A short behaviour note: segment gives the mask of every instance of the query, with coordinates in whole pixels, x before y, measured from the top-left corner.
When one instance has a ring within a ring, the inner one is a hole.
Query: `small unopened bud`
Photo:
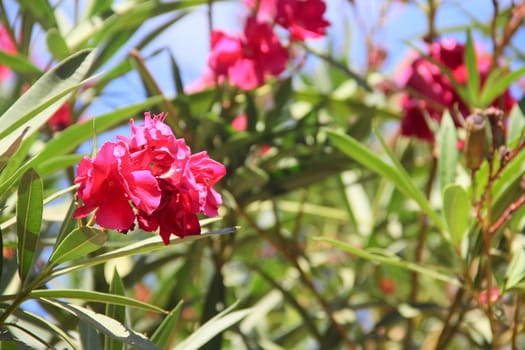
[[[493,140],[492,141],[494,148],[494,150],[498,149],[500,146],[505,145],[505,133],[504,118],[504,114],[502,110],[494,107],[490,107],[482,111],[482,115],[486,117],[490,124],[492,136]]]
[[[465,154],[467,167],[472,170],[478,170],[485,157],[486,143],[485,118],[477,114],[473,114],[466,119],[465,127],[467,132],[465,143]]]

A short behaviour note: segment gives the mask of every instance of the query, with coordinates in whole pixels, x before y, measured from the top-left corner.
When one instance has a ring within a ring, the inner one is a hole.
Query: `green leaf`
[[[380,254],[357,248],[340,241],[324,237],[316,237],[315,239],[329,243],[352,254],[373,262],[398,267],[419,273],[424,276],[438,280],[458,286],[461,286],[461,282],[451,276],[437,272],[437,269],[419,265],[415,263],[401,260],[398,256],[390,254],[384,250],[382,255]]]
[[[525,116],[519,104],[516,104],[511,111],[509,118],[507,132],[507,138],[509,147],[513,148],[518,145],[519,142],[523,136],[523,132],[525,128]]]
[[[470,98],[468,102],[470,106],[484,107],[482,106],[477,106],[478,99],[480,87],[480,77],[477,62],[476,53],[471,31],[469,29],[467,32],[467,40],[465,50],[465,55],[464,59],[467,69],[467,85],[468,93]]]
[[[7,53],[3,51],[0,51],[0,64],[8,67],[14,71],[23,75],[27,75],[29,78],[38,76],[42,73],[39,68],[32,64],[28,59],[23,56],[19,55],[12,55]]]
[[[172,349],[175,350],[197,350],[211,339],[234,324],[238,323],[252,311],[251,309],[245,309],[233,312],[229,312],[236,304],[226,309],[208,321],[195,331],[187,338]]]
[[[455,182],[458,157],[456,129],[450,113],[447,110],[443,115],[438,135],[439,154],[438,159],[438,170],[440,187],[442,193],[446,186]]]
[[[49,51],[56,60],[61,60],[65,59],[69,54],[70,56],[70,51],[67,44],[62,36],[56,28],[51,28],[46,34],[46,40],[47,46]]]
[[[49,259],[50,264],[55,265],[78,258],[82,257],[89,253],[101,248],[108,238],[108,234],[104,231],[95,229],[90,227],[83,226],[74,230],[65,237],[55,248]]]
[[[100,337],[95,328],[91,327],[86,321],[80,320],[78,326],[81,344],[83,349],[88,350],[104,350],[102,346],[100,341]]]
[[[89,70],[95,53],[90,50],[85,50],[76,53],[46,73],[31,86],[28,91],[21,96],[0,118],[0,152],[4,152],[9,147],[22,131],[29,127],[29,134],[33,133],[49,119],[62,105],[66,100],[72,91],[78,88],[81,84],[83,78]]]
[[[525,278],[525,250],[521,247],[515,251],[512,258],[505,276],[506,277],[505,286],[505,290],[511,289],[515,286]]]
[[[109,302],[106,306],[105,315],[112,318],[125,325],[126,323],[126,313],[125,306],[121,305],[109,304]],[[112,279],[109,288],[109,293],[113,295],[124,296],[124,286],[123,282],[118,273],[116,267],[114,268]],[[120,350],[124,349],[124,344],[110,337],[105,336],[104,343],[104,349],[109,350]]]
[[[522,77],[525,73],[525,66],[509,73],[504,73],[491,85],[485,84],[480,97],[480,106],[485,107],[492,103],[498,96],[502,95],[504,91],[508,89],[510,85]]]
[[[450,235],[451,240],[455,247],[459,248],[464,236],[468,232],[469,221],[471,213],[471,206],[466,191],[460,186],[456,184],[451,184],[444,189],[443,196],[443,211]]]
[[[108,293],[76,289],[43,289],[41,290],[33,290],[30,294],[31,297],[41,299],[43,298],[48,299],[50,298],[57,299],[65,298],[70,299],[76,299],[86,301],[103,303],[107,304],[127,306],[158,313],[166,313],[166,311],[156,306],[122,295],[112,294],[112,292]]]
[[[35,252],[39,238],[42,221],[43,209],[43,186],[42,181],[37,173],[32,168],[23,175],[18,191],[17,208],[17,214],[18,259],[20,279],[24,282],[32,266]]]
[[[51,331],[53,332],[65,341],[71,346],[71,349],[77,350],[78,348],[77,344],[73,340],[70,336],[59,327],[44,318],[40,316],[24,310],[23,309],[19,309],[16,311],[17,315],[22,315],[29,318],[34,320],[43,325]]]
[[[16,152],[19,148],[24,136],[28,129],[27,128],[22,131],[22,132],[14,141],[3,154],[0,155],[0,173],[6,166],[10,159]]]
[[[176,324],[179,318],[182,309],[183,303],[181,300],[170,313],[166,316],[162,322],[157,328],[151,337],[151,341],[160,346],[164,348],[167,346],[170,339],[174,333]]]
[[[130,328],[123,325],[119,322],[109,317],[80,306],[57,301],[52,301],[48,299],[41,299],[44,301],[58,308],[65,310],[74,315],[80,320],[85,322],[95,329],[120,341],[126,344],[134,346],[135,348],[149,350],[159,350],[161,349],[139,333]]]
[[[359,163],[371,170],[391,181],[402,193],[416,201],[420,207],[435,223],[439,227],[441,231],[446,231],[446,226],[442,219],[431,207],[429,203],[421,192],[416,187],[410,178],[390,152],[387,147],[383,147],[385,151],[393,162],[393,164],[388,164],[375,153],[368,148],[362,145],[356,140],[351,137],[332,130],[327,131],[328,136],[335,146]],[[376,134],[381,141],[380,135]]]
[[[56,26],[56,20],[54,15],[54,11],[49,1],[45,0],[19,0],[19,3],[22,9],[27,13],[31,15],[33,19],[37,21],[42,25],[44,29],[49,29]]]
[[[138,242],[88,259],[78,264],[58,269],[55,270],[50,276],[53,277],[100,264],[117,258],[151,252],[159,250],[166,249],[171,246],[179,244],[183,244],[204,238],[216,236],[220,234],[227,234],[237,231],[236,227],[229,228],[213,231],[209,233],[198,235],[184,237],[183,239],[179,238],[172,238],[168,247],[164,244],[160,236],[155,236]],[[66,237],[64,241],[68,238]]]

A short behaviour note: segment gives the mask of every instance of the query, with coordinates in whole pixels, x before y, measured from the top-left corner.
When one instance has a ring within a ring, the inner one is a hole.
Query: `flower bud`
[[[466,119],[466,125],[465,125],[467,133],[465,144],[465,155],[467,168],[474,170],[478,170],[485,157],[486,143],[485,118],[477,114],[473,114]]]

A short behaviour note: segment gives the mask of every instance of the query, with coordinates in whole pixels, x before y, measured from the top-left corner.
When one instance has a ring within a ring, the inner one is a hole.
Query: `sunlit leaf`
[[[173,336],[177,322],[179,319],[180,313],[182,309],[183,303],[181,300],[173,309],[164,319],[162,322],[157,328],[151,337],[151,341],[160,346],[164,348],[169,344],[169,339]]]
[[[151,252],[159,250],[166,249],[170,246],[178,244],[183,244],[197,240],[222,234],[227,234],[237,231],[236,227],[229,228],[213,231],[209,233],[199,235],[187,236],[183,239],[177,238],[172,238],[168,247],[164,244],[160,236],[157,236],[142,240],[136,243],[130,244],[126,246],[97,256],[91,257],[75,265],[57,269],[50,275],[53,277],[100,264],[108,261],[117,258]]]
[[[70,51],[67,44],[62,36],[56,28],[52,28],[46,32],[46,40],[47,46],[50,52],[56,60],[61,60],[65,59],[69,54],[70,56]]]
[[[55,265],[85,256],[87,254],[101,248],[108,238],[107,232],[89,227],[84,226],[76,229],[69,233],[55,248],[49,259],[49,263]]]
[[[183,341],[173,348],[173,350],[197,350],[215,336],[231,326],[237,323],[247,316],[252,311],[251,309],[247,309],[231,312],[232,308],[231,306],[214,317],[204,324]]]
[[[22,281],[24,281],[32,267],[35,253],[40,234],[40,230],[42,222],[43,206],[43,186],[42,181],[37,173],[32,168],[23,175],[18,189],[17,212],[18,257],[19,273]]]
[[[148,350],[160,350],[161,348],[155,345],[141,334],[109,317],[80,306],[57,301],[52,301],[48,299],[41,299],[44,301],[56,307],[67,311],[97,330],[102,333],[110,336],[115,339],[138,348]]]
[[[47,298],[60,299],[62,298],[84,300],[85,301],[97,302],[114,305],[120,305],[138,308],[143,310],[156,312],[159,313],[166,313],[166,311],[156,306],[122,295],[94,291],[75,289],[44,289],[40,290],[35,290],[30,293],[31,298]]]
[[[445,187],[443,194],[443,209],[444,215],[449,231],[451,240],[454,245],[459,248],[464,236],[467,232],[471,213],[471,206],[466,192],[460,185],[452,184]]]
[[[467,87],[470,99],[469,100],[469,105],[476,106],[476,102],[478,101],[478,97],[480,86],[480,76],[478,68],[476,52],[470,29],[467,33],[467,40],[465,50],[465,55],[464,59],[467,69]]]
[[[126,311],[124,305],[120,305],[112,304],[108,303],[106,306],[105,315],[114,319],[126,326]],[[123,282],[118,273],[117,267],[115,268],[113,274],[111,282],[109,288],[109,293],[113,295],[124,296],[124,286]],[[125,348],[123,343],[111,338],[112,337],[105,336],[104,343],[104,349],[109,350],[121,350]]]
[[[505,276],[506,277],[505,286],[505,290],[511,289],[515,286],[525,278],[525,252],[523,248],[518,248],[514,253]]]
[[[443,114],[437,140],[439,148],[438,163],[439,182],[442,194],[446,186],[455,182],[456,176],[456,171],[458,159],[456,128],[449,112],[448,111]]]
[[[441,273],[437,271],[438,269],[425,266],[408,261],[402,260],[399,256],[394,256],[385,252],[385,254],[380,254],[376,251],[372,252],[354,247],[346,243],[329,238],[323,237],[317,237],[316,239],[329,243],[343,250],[367,260],[380,264],[384,264],[401,268],[416,272],[424,276],[455,285],[461,286],[461,282],[452,276]]]
[[[29,134],[33,133],[49,119],[62,105],[66,100],[71,92],[76,89],[81,85],[82,80],[88,71],[95,54],[90,50],[85,50],[76,53],[68,58],[46,73],[31,86],[0,118],[0,152],[4,152],[20,134],[24,129],[29,128]]]
[[[356,140],[349,136],[335,131],[328,130],[327,133],[330,139],[334,144],[338,148],[359,163],[371,170],[388,179],[403,193],[417,202],[422,210],[431,218],[443,232],[446,227],[442,219],[431,207],[429,203],[421,192],[416,187],[411,179],[392,155],[390,155],[393,165],[386,162],[368,148],[362,145]],[[384,147],[384,150],[389,153],[388,148]]]
[[[525,75],[525,66],[516,70],[503,75],[503,76],[496,80],[494,84],[492,85],[485,84],[480,97],[480,106],[487,106],[499,96],[503,94],[510,86],[512,84],[523,76]]]

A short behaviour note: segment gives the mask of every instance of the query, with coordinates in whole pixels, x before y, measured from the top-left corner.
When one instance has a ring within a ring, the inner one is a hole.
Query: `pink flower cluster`
[[[144,124],[138,126],[131,120],[131,138],[118,136],[118,142],[105,142],[94,159],[86,157],[80,162],[75,183],[80,184],[77,194],[83,204],[74,212],[74,218],[83,218],[95,211],[95,222],[105,228],[118,230],[124,233],[134,228],[136,218],[140,229],[151,232],[158,230],[165,244],[169,243],[171,234],[181,237],[200,234],[200,226],[197,214],[202,213],[208,216],[218,216],[218,207],[222,202],[221,195],[212,188],[226,173],[225,167],[220,163],[210,159],[205,151],[193,155],[183,139],[177,139],[168,125],[164,123],[164,114],[152,116],[146,112]]]
[[[456,125],[460,125],[460,119],[455,111],[459,111],[464,116],[468,116],[470,112],[469,107],[462,99],[447,77],[442,72],[440,68],[423,57],[418,56],[411,64],[404,79],[403,84],[408,91],[401,101],[403,112],[401,124],[401,134],[432,142],[435,136],[429,127],[425,115],[439,123],[443,113],[447,108],[452,113]],[[467,85],[467,69],[464,61],[465,45],[459,43],[452,39],[445,39],[430,45],[429,56],[449,69],[460,85]],[[477,53],[477,65],[482,85],[488,77],[491,60],[490,56]],[[493,102],[493,106],[500,108],[507,112],[511,109],[515,102],[508,91],[505,92]]]
[[[252,13],[246,20],[242,36],[231,36],[219,30],[213,30],[211,37],[211,51],[208,59],[208,63],[214,75],[221,80],[227,78],[231,84],[245,90],[249,90],[264,84],[266,76],[278,76],[284,71],[290,56],[289,51],[281,42],[274,30],[275,23],[289,32],[289,41],[304,41],[305,39],[322,37],[330,23],[323,18],[326,6],[323,0],[245,0],[244,2],[252,9]]]

